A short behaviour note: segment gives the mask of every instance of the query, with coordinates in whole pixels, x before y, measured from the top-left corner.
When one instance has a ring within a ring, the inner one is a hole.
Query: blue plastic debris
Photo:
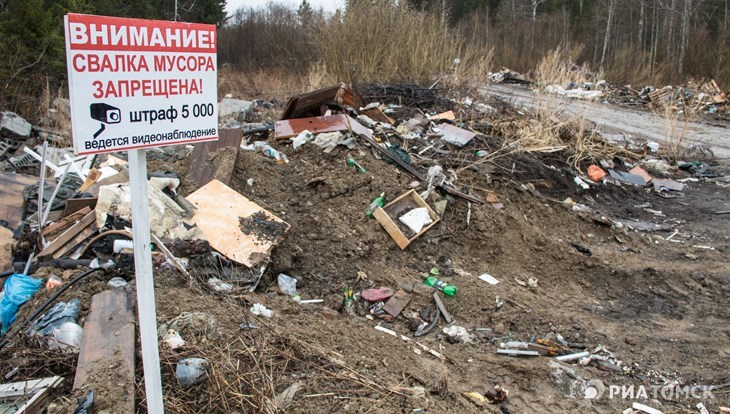
[[[40,286],[42,281],[26,275],[18,274],[13,274],[6,279],[4,286],[4,294],[0,302],[0,322],[2,326],[1,332],[5,333],[15,320],[17,312],[20,306],[30,299]]]

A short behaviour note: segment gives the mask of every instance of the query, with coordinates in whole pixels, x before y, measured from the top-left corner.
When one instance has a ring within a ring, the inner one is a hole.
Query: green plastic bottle
[[[457,291],[457,286],[449,285],[445,282],[433,276],[429,276],[424,279],[425,284],[441,291],[446,295],[450,297],[454,297]]]

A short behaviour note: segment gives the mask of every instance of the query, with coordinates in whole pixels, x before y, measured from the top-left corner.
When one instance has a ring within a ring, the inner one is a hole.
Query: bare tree
[[[531,12],[531,17],[534,22],[536,19],[537,13],[537,9],[541,4],[546,2],[548,0],[530,0]]]
[[[609,42],[611,38],[611,28],[613,19],[615,12],[617,0],[608,0],[603,2],[607,9],[608,14],[607,17],[605,34],[603,46],[599,68],[603,68],[606,60]]]
[[[646,0],[638,0],[640,9],[638,25],[638,32],[637,41],[640,48],[643,48],[644,42],[644,28],[645,22],[646,4]]]

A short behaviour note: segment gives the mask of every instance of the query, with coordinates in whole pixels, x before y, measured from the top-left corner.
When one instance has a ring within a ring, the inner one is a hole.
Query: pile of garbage
[[[441,97],[435,89],[406,85],[374,85],[359,93],[344,83],[293,97],[287,103],[237,100],[227,96],[220,103],[220,140],[213,142],[149,150],[150,170],[147,188],[155,272],[175,274],[187,286],[200,286],[208,294],[247,302],[244,313],[254,319],[240,324],[241,331],[256,331],[281,312],[256,291],[265,291],[285,298],[288,306],[319,306],[322,317],[343,317],[366,321],[377,331],[404,341],[414,354],[453,363],[440,342],[456,346],[488,345],[508,356],[544,356],[626,374],[637,374],[604,348],[567,341],[560,335],[526,341],[500,341],[489,328],[459,325],[452,313],[460,293],[455,276],[471,276],[448,261],[441,267],[423,264],[422,274],[408,275],[417,282],[389,286],[371,282],[366,272],[357,272],[357,282],[368,287],[347,286],[338,298],[339,309],[324,308],[324,297],[308,296],[298,288],[304,278],[295,271],[276,273],[275,284],[262,289],[261,281],[271,270],[273,253],[295,230],[281,210],[233,189],[242,150],[272,170],[296,164],[292,154],[315,151],[340,164],[353,182],[389,167],[410,178],[394,193],[376,192],[357,218],[383,229],[381,242],[408,253],[409,246],[423,242],[423,235],[449,220],[445,213],[465,210],[464,226],[471,226],[473,204],[483,204],[499,211],[505,202],[493,192],[466,184],[461,173],[470,170],[489,176],[481,161],[506,147],[500,128],[488,119],[497,111],[488,105]],[[75,157],[73,149],[49,145],[49,139],[13,113],[1,113],[0,123],[4,146],[0,149],[3,223],[3,292],[0,298],[2,333],[0,349],[21,338],[32,338],[45,348],[76,356],[73,390],[84,390],[79,408],[90,407],[96,400],[113,400],[120,413],[134,407],[135,361],[136,345],[134,307],[129,305],[135,288],[134,255],[128,163],[124,153]],[[671,179],[674,172],[650,147],[639,157],[616,157],[588,165],[585,172],[551,168],[550,174],[568,179],[575,194],[613,186],[651,192],[663,198],[679,197],[688,181],[725,179],[724,173],[701,161],[679,164],[687,178]],[[212,362],[194,346],[214,339],[217,321],[210,314],[185,312],[159,326],[159,342],[174,360],[174,376],[180,389],[199,386],[213,375]],[[61,385],[63,377],[22,378],[16,366],[4,377],[42,397]],[[507,413],[508,390],[501,384],[482,392],[465,393],[475,403],[497,404]],[[590,213],[616,227],[641,230],[641,223],[618,222],[568,198],[562,202],[578,213]],[[570,85],[560,93],[568,96],[594,92],[600,97],[610,89],[604,82],[593,85]],[[101,373],[108,374],[108,366],[114,366],[114,383],[126,390],[121,397],[98,383]],[[275,123],[256,122],[256,112],[279,107],[284,111]],[[506,68],[492,77],[495,82],[530,83]],[[78,286],[95,278],[98,284],[92,295],[83,295]],[[537,278],[515,279],[518,285],[535,290]],[[485,272],[477,278],[488,287],[501,282]],[[426,292],[428,303],[413,310],[415,295]],[[537,179],[519,186],[519,191],[536,192]],[[305,184],[310,188],[321,186],[327,177],[315,177]],[[571,247],[590,257],[589,248],[575,243]],[[67,291],[79,296],[62,301],[57,298]],[[297,386],[281,397],[290,403]],[[420,394],[416,386],[396,394]],[[261,184],[249,177],[245,186],[253,188]],[[662,179],[646,171],[665,171]],[[496,310],[506,302],[497,295]],[[182,163],[187,165],[176,172],[169,169]],[[309,209],[314,204],[303,200],[300,204]],[[295,246],[302,251],[312,246]]]

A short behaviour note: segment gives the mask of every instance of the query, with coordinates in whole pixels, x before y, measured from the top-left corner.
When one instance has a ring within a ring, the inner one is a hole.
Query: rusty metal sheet
[[[356,134],[363,134],[370,138],[372,137],[372,132],[357,121],[347,115],[342,114],[338,115],[283,120],[275,122],[275,139],[284,139],[294,137],[303,131],[307,130],[315,134],[327,132],[342,131],[351,131]]]
[[[203,186],[213,179],[217,179],[221,181],[225,184],[229,183],[233,173],[242,138],[242,131],[239,129],[222,129],[219,129],[219,140],[194,144],[194,148],[188,170],[186,176],[186,180],[195,183],[196,187]]]
[[[248,267],[253,267],[265,263],[273,248],[278,244],[291,226],[263,208],[227,186],[218,180],[213,180],[188,196],[187,200],[197,208],[193,216],[189,221],[199,227],[212,247],[229,258]]]
[[[15,230],[21,222],[24,209],[24,204],[23,189],[28,185],[38,183],[39,178],[37,177],[11,173],[0,173],[0,219],[6,222],[8,227]]]
[[[342,83],[340,85],[321,89],[292,97],[288,102],[284,112],[282,116],[281,120],[321,115],[321,106],[330,106],[343,107],[348,106],[353,107],[355,102],[355,97],[351,89],[346,84]],[[362,97],[360,97],[358,102],[362,102]]]

